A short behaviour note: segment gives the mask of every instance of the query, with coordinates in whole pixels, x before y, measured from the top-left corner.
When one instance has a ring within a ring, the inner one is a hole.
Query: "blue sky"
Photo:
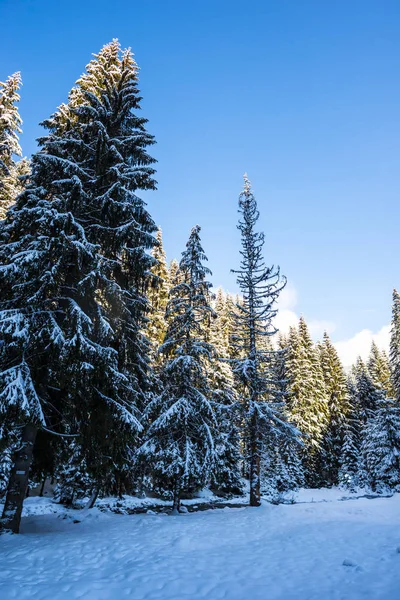
[[[322,2],[316,0],[212,1],[92,1],[0,0],[0,21],[3,25],[0,41],[0,79],[21,69],[24,83],[20,108],[25,127],[21,140],[25,155],[35,151],[35,139],[42,133],[38,124],[62,102],[94,52],[115,36],[126,46],[131,46],[141,69],[142,112],[149,120],[149,129],[158,139],[153,153],[158,160],[158,191],[146,195],[150,211],[163,230],[166,249],[170,258],[180,255],[192,225],[199,223],[214,282],[236,292],[235,278],[229,271],[238,265],[237,199],[245,170],[252,181],[261,212],[260,226],[266,233],[266,259],[279,265],[291,284],[283,307],[314,322],[316,334],[326,321],[334,340],[347,340],[365,328],[377,333],[390,319],[392,287],[399,286],[400,94],[400,2],[387,0]]]

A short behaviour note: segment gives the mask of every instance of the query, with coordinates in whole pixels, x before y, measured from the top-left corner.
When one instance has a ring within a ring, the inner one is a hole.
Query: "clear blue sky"
[[[17,69],[23,72],[21,111],[24,122],[23,149],[27,156],[35,150],[35,139],[42,133],[38,123],[56,110],[94,53],[115,36],[126,46],[131,46],[141,69],[142,112],[158,142],[153,151],[158,163],[158,192],[145,195],[152,214],[163,230],[168,257],[180,256],[191,226],[199,222],[214,281],[233,291],[237,290],[230,269],[238,265],[237,198],[241,188],[243,171],[249,172],[261,211],[260,227],[266,232],[266,258],[279,265],[299,294],[296,309],[310,319],[332,320],[337,326],[333,339],[349,337],[364,327],[377,330],[390,320],[391,288],[400,285],[400,197],[400,1],[336,0],[266,0],[241,2],[233,0],[125,0],[72,0],[65,2],[38,0],[0,0],[0,80]]]

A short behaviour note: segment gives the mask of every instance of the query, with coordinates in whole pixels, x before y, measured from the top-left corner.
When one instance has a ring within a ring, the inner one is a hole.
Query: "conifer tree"
[[[51,153],[53,162],[63,170],[70,167],[72,180],[78,178],[85,197],[85,204],[74,206],[76,217],[90,242],[97,244],[103,257],[102,269],[120,294],[121,304],[117,312],[112,311],[112,326],[115,332],[120,365],[136,393],[138,406],[145,402],[149,345],[142,333],[145,328],[148,305],[144,294],[148,272],[155,262],[148,252],[155,244],[154,234],[156,227],[143,202],[136,194],[136,190],[155,189],[153,158],[147,153],[147,146],[154,144],[154,139],[145,128],[147,120],[139,115],[141,97],[138,88],[138,69],[130,49],[122,51],[117,39],[104,46],[87,66],[86,70],[70,93],[68,103],[64,105],[44,124],[49,130],[49,135],[42,140]],[[78,161],[78,168],[73,169],[69,163],[72,155]],[[108,290],[101,290],[102,300],[106,306]]]
[[[367,423],[368,419],[373,417],[376,411],[378,402],[381,397],[380,389],[374,385],[370,374],[366,366],[361,357],[358,357],[356,364],[353,370],[353,374],[355,378],[357,391],[357,401],[359,409],[359,418],[364,425]]]
[[[4,219],[8,209],[14,203],[15,199],[22,189],[18,176],[24,174],[23,169],[15,162],[14,157],[23,155],[18,140],[18,134],[22,132],[21,128],[22,120],[19,114],[17,105],[20,99],[19,93],[19,89],[21,85],[21,74],[18,72],[8,78],[6,82],[0,82],[0,219]],[[27,161],[21,166],[24,167]]]
[[[290,383],[287,370],[288,348],[289,343],[286,335],[279,333],[276,341],[277,352],[275,353],[273,367],[274,365],[275,376],[277,383],[277,388],[281,396],[285,403],[285,412],[289,418],[288,403],[290,393],[289,384]]]
[[[149,282],[148,293],[148,299],[150,307],[149,317],[148,336],[151,344],[154,360],[157,360],[157,354],[159,346],[163,343],[167,327],[165,316],[165,312],[167,304],[170,285],[169,272],[167,265],[165,252],[163,246],[161,229],[159,229],[156,235],[157,242],[152,251],[152,255],[156,262],[151,269],[151,278]]]
[[[358,399],[356,379],[353,373],[349,373],[346,384],[347,386],[348,410],[344,426],[343,435],[343,443],[340,458],[340,465],[338,477],[339,483],[348,489],[353,492],[356,490],[357,486],[363,483],[361,470],[362,466],[361,456],[362,426],[360,418],[359,399]]]
[[[390,379],[390,371],[389,360],[385,351],[379,349],[376,343],[373,341],[371,345],[371,349],[368,361],[368,370],[374,385],[378,388],[386,392],[388,396],[393,398],[394,394]]]
[[[20,434],[19,429],[15,426],[16,422],[16,417],[14,417],[11,422],[7,422],[7,418],[4,418],[0,428],[0,498],[2,498],[6,491],[13,462],[13,455],[20,442]]]
[[[400,403],[400,294],[394,289],[393,294],[392,321],[390,347],[390,365],[392,380],[392,385],[395,399]]]
[[[270,441],[262,466],[262,479],[263,493],[274,502],[279,502],[281,497],[288,491],[294,491],[304,484],[304,470],[302,462],[303,444],[299,444],[298,440],[284,439],[278,436],[273,436]],[[276,396],[281,401],[286,418],[290,421],[290,412],[288,406],[288,401],[290,397],[290,389],[287,368],[288,341],[286,336],[278,334],[276,345],[277,350],[273,351],[272,345],[269,339],[264,349],[271,368]]]
[[[232,318],[231,314],[232,310],[232,305],[229,301],[230,298],[228,294],[227,295],[221,287],[217,289],[213,306],[217,316],[217,319],[212,321],[212,329],[213,335],[217,340],[220,347],[220,354],[229,359],[230,339],[232,324]]]
[[[375,491],[381,491],[388,488],[392,490],[400,490],[400,408],[397,402],[391,399],[386,397],[384,392],[380,392],[380,396],[374,417],[369,420],[366,430],[363,445],[363,452],[365,459],[370,486]]]
[[[179,264],[177,260],[176,259],[172,259],[169,266],[169,277],[170,285],[173,286],[177,284],[177,279],[179,271]]]
[[[324,455],[323,448],[323,442],[328,424],[329,414],[324,381],[318,353],[311,339],[305,320],[301,317],[298,329],[291,327],[289,331],[286,365],[286,377],[289,387],[288,408],[291,419],[304,437],[303,461],[305,472],[306,484],[313,487],[320,485],[326,476],[323,472]]]
[[[7,211],[14,203],[16,198],[23,190],[23,179],[29,174],[29,162],[26,158],[15,162],[15,156],[21,156],[22,152],[19,142],[18,134],[22,132],[21,127],[22,122],[17,105],[20,99],[19,90],[21,83],[20,73],[16,73],[7,79],[6,83],[0,82],[0,220],[5,218]],[[0,492],[6,489],[12,464],[12,457],[19,440],[19,430],[12,419],[4,419],[0,433]]]
[[[219,288],[213,306],[216,316],[211,322],[210,333],[210,341],[214,349],[213,359],[209,366],[209,377],[212,394],[212,404],[218,425],[216,434],[215,447],[216,460],[212,475],[212,487],[220,493],[229,494],[241,494],[242,488],[240,466],[241,462],[238,400],[234,384],[234,380],[228,351],[229,341],[229,316],[226,305],[226,298],[221,288]]]
[[[327,477],[327,483],[331,485],[337,485],[340,465],[340,460],[344,438],[345,426],[349,409],[347,382],[345,373],[336,350],[332,343],[326,331],[323,337],[323,341],[320,347],[320,354],[322,370],[325,386],[325,391],[328,405],[329,419],[327,428],[324,439],[324,453],[326,457],[325,466]]]
[[[359,356],[352,370],[351,377],[354,378],[356,389],[356,400],[354,404],[357,408],[357,419],[360,429],[360,450],[358,476],[358,481],[360,486],[370,485],[370,481],[371,477],[369,471],[370,467],[368,463],[366,445],[367,440],[366,433],[375,417],[380,403],[385,394],[382,390],[373,383],[372,379],[367,367]]]
[[[90,415],[89,402],[108,397],[122,411],[127,412],[122,399],[126,395],[124,381],[118,371],[116,358],[111,350],[108,336],[98,334],[99,327],[107,322],[99,305],[95,302],[97,283],[97,261],[95,249],[88,241],[68,210],[64,198],[43,198],[46,191],[40,184],[40,171],[33,156],[34,167],[31,186],[20,197],[11,217],[0,224],[0,277],[1,281],[0,316],[1,337],[4,342],[1,347],[0,406],[2,418],[15,413],[22,428],[21,446],[15,457],[3,515],[4,527],[17,532],[32,459],[32,452],[38,428],[61,422],[61,429],[68,422],[81,420]],[[74,361],[64,359],[74,348],[77,354]]]
[[[81,445],[75,439],[69,440],[63,439],[57,458],[57,463],[56,478],[57,484],[55,488],[55,498],[62,504],[68,507],[72,506],[77,499],[83,498],[91,494],[94,486],[93,480],[88,474],[87,466],[84,454]]]
[[[338,476],[339,484],[347,488],[349,491],[354,492],[361,481],[360,474],[359,455],[360,449],[357,444],[357,436],[356,431],[357,423],[352,419],[345,423],[347,424],[344,426],[342,453],[340,459],[340,466]]]
[[[241,234],[241,259],[240,270],[234,271],[238,276],[237,280],[243,297],[243,304],[237,304],[236,322],[237,326],[237,340],[236,347],[241,354],[234,362],[234,372],[239,385],[245,431],[245,445],[249,467],[250,487],[250,506],[259,506],[261,501],[260,478],[262,461],[274,436],[295,439],[297,432],[284,418],[281,404],[276,396],[276,385],[271,368],[270,354],[261,349],[263,338],[277,333],[271,322],[277,313],[275,303],[286,282],[281,279],[279,269],[266,266],[262,255],[264,243],[264,234],[255,230],[259,215],[255,198],[252,192],[249,180],[245,175],[243,190],[239,197],[239,208],[240,218],[238,228]]]
[[[200,242],[200,227],[196,226],[192,230],[186,247],[179,265],[179,281],[171,290],[166,312],[168,327],[164,343],[160,349],[167,359],[162,368],[163,391],[150,401],[145,412],[145,418],[150,423],[139,453],[149,466],[156,489],[169,493],[173,499],[173,511],[175,515],[179,510],[182,491],[203,486],[208,482],[215,463],[216,418],[210,401],[211,393],[205,365],[211,361],[214,351],[210,343],[205,341],[213,312],[210,302],[210,283],[205,278],[212,273],[203,263],[207,260]]]
[[[300,449],[298,442],[292,439],[287,438],[272,436],[269,441],[266,451],[263,458],[261,471],[262,475],[262,493],[275,503],[279,503],[286,493],[291,491],[295,491],[304,484],[304,470],[302,465]]]
[[[244,355],[238,344],[240,334],[238,326],[238,319],[239,311],[238,306],[243,304],[243,299],[238,295],[234,296],[230,294],[226,294],[226,324],[228,339],[228,353],[231,360],[234,360]]]
[[[10,218],[0,224],[0,323],[2,339],[6,342],[1,348],[0,411],[5,414],[17,407],[24,425],[21,451],[15,462],[4,512],[5,526],[17,531],[37,428],[46,427],[67,435],[78,436],[90,475],[98,487],[105,486],[111,476],[125,469],[127,448],[141,428],[137,409],[144,403],[147,373],[147,347],[143,333],[147,303],[144,293],[146,276],[154,261],[147,251],[153,246],[155,225],[134,190],[154,188],[152,161],[145,148],[154,141],[145,130],[145,120],[135,115],[140,100],[137,88],[137,68],[129,50],[121,54],[118,41],[103,47],[71,93],[69,102],[46,122],[50,134],[40,140],[41,150],[32,158],[32,172],[29,185],[19,198]]]
[[[138,115],[141,99],[138,88],[138,68],[129,49],[122,52],[118,41],[114,40],[102,49],[87,66],[86,70],[70,93],[68,104],[61,106],[58,112],[44,124],[51,131],[46,141],[50,146],[53,154],[62,166],[71,153],[81,160],[82,140],[86,151],[84,173],[76,172],[87,195],[85,205],[77,217],[89,240],[98,245],[102,256],[102,269],[109,282],[107,288],[99,290],[103,305],[109,305],[108,294],[120,296],[118,306],[109,311],[112,329],[115,333],[113,346],[118,352],[119,367],[129,381],[129,389],[135,395],[135,407],[140,410],[146,402],[146,391],[151,386],[148,374],[150,345],[143,333],[146,329],[146,316],[148,304],[145,294],[148,273],[155,261],[148,252],[155,244],[153,233],[156,227],[143,202],[135,193],[137,189],[155,189],[153,161],[146,148],[154,142],[154,138],[145,129],[146,119]],[[120,463],[124,462],[126,455],[125,441],[120,437]],[[118,478],[125,468],[120,464]],[[63,141],[62,146],[58,142],[59,136]]]
[[[276,457],[276,473],[275,477],[276,485],[276,490],[279,494],[293,491],[297,491],[300,487],[304,486],[305,480],[304,475],[304,471],[299,450],[299,444],[292,441],[294,440],[279,438],[278,443]]]

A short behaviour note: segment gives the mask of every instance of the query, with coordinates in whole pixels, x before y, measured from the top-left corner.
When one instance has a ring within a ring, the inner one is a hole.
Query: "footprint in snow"
[[[348,559],[344,559],[342,564],[343,566],[352,567],[358,567],[357,563],[354,562]]]

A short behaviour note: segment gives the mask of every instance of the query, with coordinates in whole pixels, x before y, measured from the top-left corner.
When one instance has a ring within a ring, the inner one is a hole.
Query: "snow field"
[[[21,535],[0,537],[0,596],[2,600],[74,600],[80,598],[91,600],[185,600],[399,600],[400,594],[400,497],[338,501],[344,495],[331,490],[306,490],[299,495],[299,504],[277,506],[265,503],[259,508],[227,508],[172,517],[152,514],[124,516],[101,512],[96,508],[82,514],[83,520],[77,524],[72,521],[79,516],[79,511],[43,514],[51,505],[50,500],[28,499]]]

